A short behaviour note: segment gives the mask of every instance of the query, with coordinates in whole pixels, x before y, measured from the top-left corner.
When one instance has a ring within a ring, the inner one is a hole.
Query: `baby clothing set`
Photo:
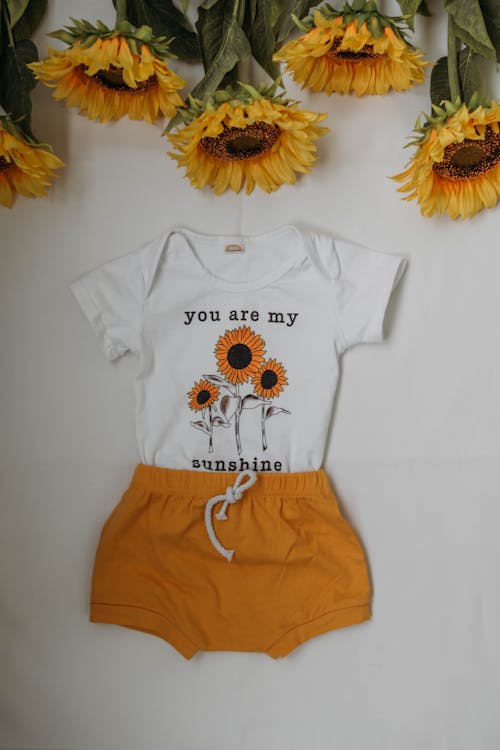
[[[97,550],[92,581],[90,620],[125,626],[160,636],[188,659],[200,650],[262,651],[273,657],[284,656],[307,639],[333,629],[361,622],[370,617],[371,588],[365,557],[358,538],[341,513],[322,465],[342,353],[358,343],[382,341],[385,308],[407,262],[402,257],[384,254],[289,225],[258,235],[216,236],[175,227],[134,251],[107,262],[73,281],[69,286],[110,361],[130,351],[139,358],[135,381],[137,439],[141,457],[128,488],[104,525]]]

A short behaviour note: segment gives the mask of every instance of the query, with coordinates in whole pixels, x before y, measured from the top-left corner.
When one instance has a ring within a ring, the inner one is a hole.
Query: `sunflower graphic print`
[[[230,382],[234,384],[243,383],[247,381],[256,374],[263,360],[265,351],[265,343],[261,336],[255,333],[248,326],[244,326],[226,332],[219,339],[215,348],[215,354],[219,371]]]
[[[204,375],[196,382],[188,393],[189,408],[203,418],[190,422],[193,427],[205,433],[208,437],[208,453],[214,452],[214,428],[233,429],[237,451],[240,457],[243,449],[241,438],[240,424],[244,410],[260,408],[260,434],[263,452],[268,449],[266,421],[277,414],[292,414],[289,410],[271,403],[273,399],[277,398],[288,384],[284,365],[273,358],[265,359],[266,351],[266,343],[262,336],[247,326],[241,326],[227,331],[217,339],[214,351],[218,373]]]

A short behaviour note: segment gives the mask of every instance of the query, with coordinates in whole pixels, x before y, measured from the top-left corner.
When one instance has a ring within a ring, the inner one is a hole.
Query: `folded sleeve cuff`
[[[402,276],[407,265],[407,259],[401,256],[393,256],[385,255],[381,257],[381,262],[376,272],[377,277],[375,285],[378,291],[377,302],[370,324],[365,333],[365,340],[370,343],[381,342],[384,338],[384,322],[388,305],[394,290]]]
[[[109,360],[113,360],[120,356],[123,352],[113,345],[105,325],[103,321],[101,312],[95,303],[85,284],[82,279],[77,279],[69,284],[69,288],[77,302],[82,312],[90,324],[96,336],[101,349]]]

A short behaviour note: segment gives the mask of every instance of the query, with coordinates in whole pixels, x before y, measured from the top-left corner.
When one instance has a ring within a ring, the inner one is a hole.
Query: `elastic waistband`
[[[130,486],[137,487],[160,493],[199,494],[210,496],[225,491],[226,487],[233,484],[240,472],[214,472],[172,469],[144,464],[140,463],[135,467]],[[257,473],[258,479],[256,484],[247,491],[250,493],[254,492],[262,494],[302,495],[311,492],[332,491],[325,471],[322,469],[308,472],[274,473]]]

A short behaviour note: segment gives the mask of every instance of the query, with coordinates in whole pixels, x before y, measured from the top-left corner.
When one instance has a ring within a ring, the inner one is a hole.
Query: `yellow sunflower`
[[[254,385],[254,390],[257,395],[266,399],[272,399],[279,395],[288,383],[286,376],[286,371],[282,364],[273,359],[268,359],[262,363],[261,367],[257,373],[253,376],[252,381]]]
[[[356,13],[348,6],[339,14],[325,8],[316,10],[310,22],[312,28],[305,35],[284,45],[274,57],[275,61],[283,61],[296,82],[315,91],[323,91],[329,95],[334,92],[343,94],[353,92],[358,96],[369,94],[383,95],[391,89],[402,91],[424,80],[424,63],[421,53],[407,44],[395,20],[377,12],[375,3],[366,3],[367,11]]]
[[[188,392],[189,400],[189,408],[195,411],[201,411],[213,405],[218,400],[220,393],[219,388],[214,384],[202,378],[200,381],[194,383],[193,388]]]
[[[211,185],[217,195],[228,189],[238,192],[245,186],[247,194],[251,193],[256,185],[267,193],[273,192],[285,183],[295,184],[297,172],[308,173],[316,159],[315,140],[329,130],[317,124],[327,116],[300,109],[280,96],[274,96],[274,89],[256,89],[246,84],[240,84],[239,92],[229,89],[217,92],[204,102],[192,99],[190,109],[179,113],[188,124],[167,136],[177,151],[168,153],[178,162],[178,167],[185,167],[187,176],[195,188]]]
[[[265,352],[265,343],[261,336],[247,326],[243,326],[230,330],[226,330],[225,334],[219,337],[215,349],[215,353],[219,371],[230,383],[237,384],[246,382],[255,376],[262,364]]]
[[[7,117],[0,117],[0,204],[10,208],[13,203],[15,192],[27,197],[40,197],[46,195],[47,189],[56,175],[52,171],[65,165],[60,159],[44,147],[28,137]]]
[[[162,38],[153,38],[149,27],[142,27],[134,32],[128,22],[121,22],[119,29],[110,30],[102,24],[96,28],[81,20],[67,32],[56,32],[52,35],[72,43],[67,50],[62,51],[49,48],[49,55],[45,60],[29,64],[36,78],[55,90],[52,96],[57,100],[65,100],[67,106],[76,106],[91,119],[105,122],[118,119],[126,115],[133,120],[143,119],[151,123],[161,116],[171,117],[183,103],[177,91],[185,85],[185,81],[171,71],[162,58],[167,52]]]
[[[464,104],[445,102],[441,108],[434,108],[437,117],[430,117],[423,128],[417,122],[416,131],[421,135],[411,145],[415,145],[417,149],[404,172],[393,178],[402,184],[398,191],[408,194],[404,200],[418,199],[422,215],[429,217],[436,213],[441,214],[446,213],[454,219],[471,217],[484,208],[490,208],[496,205],[500,197],[500,105],[492,100],[488,106],[469,107]]]

